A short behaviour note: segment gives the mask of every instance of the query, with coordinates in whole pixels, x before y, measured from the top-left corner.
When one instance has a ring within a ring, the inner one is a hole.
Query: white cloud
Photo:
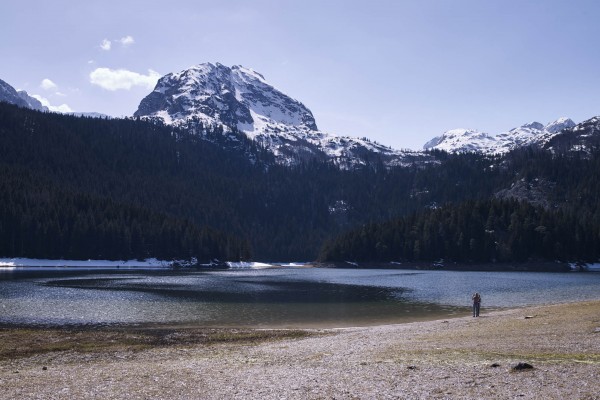
[[[57,88],[57,85],[51,80],[47,78],[43,79],[40,85],[40,87],[46,90],[52,90]]]
[[[36,99],[42,103],[42,105],[48,107],[49,110],[53,112],[66,113],[73,112],[73,110],[66,104],[62,104],[59,106],[52,106],[49,101],[49,100],[39,95],[35,95],[30,96]]]
[[[128,35],[128,36],[123,37],[118,41],[124,46],[128,46],[134,44],[135,42],[134,38],[132,36]]]
[[[109,68],[98,68],[90,73],[90,83],[101,87],[107,90],[114,91],[121,89],[128,90],[135,86],[141,86],[149,89],[153,89],[161,75],[157,72],[152,70],[148,70],[148,74],[144,75],[139,73],[123,69],[114,70]]]
[[[63,113],[69,113],[74,111],[66,104],[62,104],[59,106],[48,106],[48,107],[50,110],[51,111]]]
[[[107,51],[111,50],[111,45],[112,45],[111,41],[107,39],[103,39],[102,43],[100,44],[100,48],[103,50]]]
[[[100,48],[105,51],[109,51],[111,50],[113,41],[116,43],[116,42],[121,43],[122,46],[125,47],[129,46],[135,43],[135,42],[134,38],[133,38],[130,34],[119,39],[117,39],[112,41],[108,39],[103,39],[100,45]]]

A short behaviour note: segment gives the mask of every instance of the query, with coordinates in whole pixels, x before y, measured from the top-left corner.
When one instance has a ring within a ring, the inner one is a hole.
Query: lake
[[[477,272],[295,268],[224,270],[220,271],[114,270],[47,268],[0,269],[0,324],[45,325],[168,324],[214,327],[338,327],[373,325],[470,315],[470,296],[475,290],[482,294],[482,315],[491,310],[539,304],[585,300],[600,299],[600,273]]]

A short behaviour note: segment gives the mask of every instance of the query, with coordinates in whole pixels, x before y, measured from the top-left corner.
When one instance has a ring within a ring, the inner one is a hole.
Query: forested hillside
[[[565,153],[560,155],[525,149],[510,154],[499,161],[497,169],[504,170],[503,175],[514,175],[514,181],[511,188],[498,191],[495,196],[488,199],[470,200],[425,210],[381,223],[366,224],[328,241],[321,250],[320,259],[324,261],[426,261],[479,262],[570,261],[596,262],[600,257],[600,150],[584,154]]]
[[[210,227],[206,218],[198,218],[198,209],[210,213],[228,213],[227,205],[217,196],[227,194],[212,187],[235,187],[225,179],[227,175],[243,177],[248,162],[222,156],[216,147],[187,137],[184,133],[147,123],[130,120],[106,120],[39,113],[0,103],[0,194],[0,255],[7,256],[86,258],[139,258],[152,256],[166,258],[196,257],[200,259],[246,259],[250,257],[250,244],[233,230],[216,230]],[[192,190],[216,193],[191,199],[185,193]],[[202,203],[205,197],[212,198],[209,207]],[[181,212],[188,205],[188,212]]]
[[[487,200],[483,201],[470,201],[412,215],[381,224],[370,224],[348,233],[325,245],[320,258],[324,261],[400,261],[501,262],[552,261],[596,261],[600,256],[600,233],[597,213],[590,219],[588,213],[579,213],[570,208],[563,210],[547,210],[524,202],[512,201]]]
[[[419,218],[440,208],[459,207],[466,201],[489,201],[499,192],[511,204],[511,199],[533,202],[541,200],[547,214],[560,210],[576,220],[598,221],[598,157],[563,156],[541,151],[525,150],[511,153],[500,159],[473,154],[451,155],[438,151],[430,153],[438,162],[425,166],[387,168],[375,158],[369,165],[345,171],[325,162],[310,162],[291,167],[276,165],[271,155],[242,135],[222,135],[218,129],[194,135],[185,130],[134,119],[95,119],[36,112],[0,102],[0,256],[104,258],[143,257],[188,257],[230,259],[251,258],[269,261],[314,260],[325,241],[347,231],[404,217]],[[457,213],[457,218],[470,218],[469,214]],[[462,243],[471,243],[465,232]],[[386,244],[390,250],[397,246],[393,243]]]

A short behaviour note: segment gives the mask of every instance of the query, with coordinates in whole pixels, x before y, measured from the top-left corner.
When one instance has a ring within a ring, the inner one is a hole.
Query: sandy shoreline
[[[0,330],[0,382],[3,399],[70,399],[74,398],[129,399],[283,399],[356,399],[420,399],[491,398],[600,399],[600,301],[523,308],[485,313],[479,318],[470,317],[382,326],[300,331],[176,329],[151,332],[131,330],[97,330],[71,331],[7,328]],[[535,368],[516,372],[510,369],[519,362],[527,362]]]

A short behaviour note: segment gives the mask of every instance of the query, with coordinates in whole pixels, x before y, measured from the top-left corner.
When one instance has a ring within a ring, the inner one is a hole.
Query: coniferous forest
[[[467,201],[459,204],[415,214],[392,221],[379,224],[370,224],[342,235],[324,246],[320,258],[324,261],[354,260],[359,261],[405,261],[504,262],[596,260],[600,257],[600,232],[597,224],[570,211],[550,211],[524,202],[492,200],[479,201]]]
[[[254,259],[269,261],[311,260],[414,261],[450,260],[459,261],[598,260],[600,245],[600,151],[592,149],[588,155],[550,152],[528,148],[515,151],[503,157],[432,152],[437,162],[406,167],[385,168],[379,161],[347,171],[325,162],[308,160],[292,167],[276,165],[269,153],[238,133],[226,140],[219,129],[205,129],[201,136],[184,130],[136,119],[98,119],[36,112],[0,102],[0,257],[74,258],[187,258],[231,260]]]

